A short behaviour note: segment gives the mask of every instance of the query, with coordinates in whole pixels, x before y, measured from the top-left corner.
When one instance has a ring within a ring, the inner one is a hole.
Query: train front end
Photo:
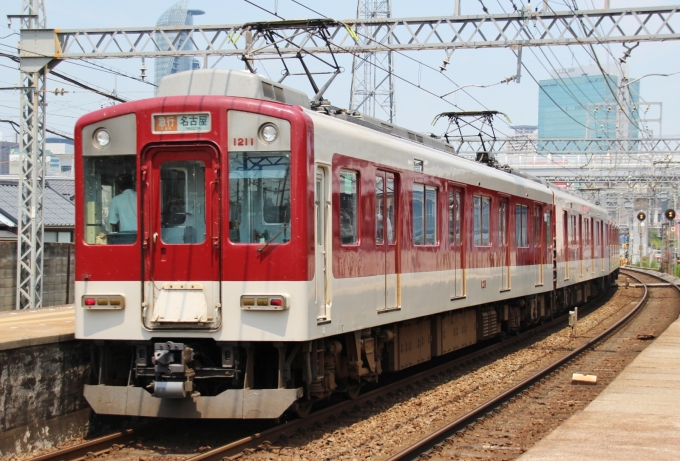
[[[307,339],[317,316],[309,304],[314,302],[314,242],[313,161],[311,147],[311,123],[300,107],[309,103],[306,97],[245,72],[195,71],[170,77],[161,84],[158,97],[114,106],[82,117],[76,125],[76,338],[93,341],[92,383],[85,388],[85,397],[97,414],[199,418],[276,418],[303,396],[301,381],[287,368],[279,366],[288,343]]]

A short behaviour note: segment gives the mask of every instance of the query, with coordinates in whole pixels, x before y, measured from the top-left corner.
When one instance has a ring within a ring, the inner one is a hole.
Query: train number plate
[[[202,132],[209,132],[211,128],[211,120],[210,113],[181,113],[177,114],[157,114],[153,115],[153,133],[171,133]]]

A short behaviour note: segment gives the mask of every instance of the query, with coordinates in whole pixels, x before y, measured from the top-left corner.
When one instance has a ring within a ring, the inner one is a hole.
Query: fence
[[[49,306],[74,303],[74,243],[64,243],[46,242],[44,246],[43,306]],[[14,310],[16,306],[17,268],[17,241],[1,241],[0,246],[0,311]]]

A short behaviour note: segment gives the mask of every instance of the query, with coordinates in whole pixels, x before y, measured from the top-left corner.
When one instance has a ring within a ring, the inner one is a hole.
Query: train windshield
[[[234,152],[229,154],[229,226],[230,240],[235,243],[285,243],[289,241],[291,233],[290,220],[290,152]]]
[[[137,212],[136,177],[136,156],[118,156],[84,157],[84,224],[85,244],[131,244],[136,242],[138,217]]]

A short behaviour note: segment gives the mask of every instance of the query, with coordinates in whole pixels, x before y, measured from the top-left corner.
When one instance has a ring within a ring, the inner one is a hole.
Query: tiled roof
[[[51,178],[48,176],[46,180],[48,187],[54,190],[64,196],[72,200],[75,194],[74,179],[70,178]]]
[[[74,203],[50,187],[45,187],[44,196],[45,203],[44,220],[44,225],[51,227],[74,227],[75,221],[75,208]],[[17,223],[18,195],[18,181],[6,180],[0,181],[0,213],[4,216],[12,220]]]

